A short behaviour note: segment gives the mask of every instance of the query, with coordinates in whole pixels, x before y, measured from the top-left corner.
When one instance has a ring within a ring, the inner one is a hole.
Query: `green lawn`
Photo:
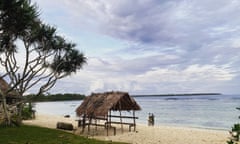
[[[20,127],[0,127],[0,144],[124,144],[122,143],[113,142],[101,141],[92,139],[88,139],[84,137],[78,136],[73,134],[58,130],[45,128],[33,126],[28,126],[24,125]]]

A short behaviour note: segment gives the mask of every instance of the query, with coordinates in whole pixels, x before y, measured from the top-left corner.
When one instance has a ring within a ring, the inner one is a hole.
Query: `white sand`
[[[122,133],[118,125],[117,136],[106,136],[106,131],[101,132],[101,128],[98,128],[98,133],[97,131],[98,136],[94,136],[94,138],[107,140],[126,142],[134,144],[226,144],[227,139],[228,141],[229,133],[226,131],[214,130],[202,129],[192,128],[178,127],[162,126],[158,126],[150,127],[142,125],[137,125],[137,132],[128,132],[128,127],[124,127],[126,132]],[[71,118],[64,118],[64,116],[54,116],[42,114],[38,114],[35,120],[24,121],[25,124],[36,125],[51,128],[56,128],[56,122],[65,122],[72,123],[76,129],[77,127],[77,121]],[[80,129],[74,132],[80,135]],[[91,131],[95,131],[95,127],[91,130]],[[108,133],[112,133],[111,131]]]
[[[70,118],[66,118],[63,116],[50,115],[42,114],[36,114],[36,119],[32,120],[28,120],[24,121],[24,124],[34,125],[50,128],[56,128],[57,121],[58,122],[63,122],[72,123],[74,127],[77,127],[77,121],[73,120],[75,119]]]
[[[122,141],[131,143],[136,144],[166,144],[226,144],[227,137],[229,136],[227,131],[206,130],[206,129],[187,128],[181,127],[174,127],[162,126],[154,127],[142,126],[138,125],[137,128],[137,133],[132,132],[130,133],[125,133],[121,135],[116,136],[111,136],[105,139],[110,139],[114,141]]]

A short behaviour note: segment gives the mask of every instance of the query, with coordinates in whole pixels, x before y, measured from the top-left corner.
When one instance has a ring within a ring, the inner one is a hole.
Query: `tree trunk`
[[[22,123],[22,116],[23,104],[22,103],[18,105],[17,110],[17,122],[16,120],[17,124],[17,125],[21,125]]]
[[[9,126],[10,124],[11,126],[11,119],[8,109],[6,101],[6,99],[7,98],[3,97],[2,102],[4,116],[4,120],[5,124]]]

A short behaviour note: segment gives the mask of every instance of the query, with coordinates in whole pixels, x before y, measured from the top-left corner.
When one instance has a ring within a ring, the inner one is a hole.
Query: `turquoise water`
[[[236,107],[240,107],[240,95],[216,95],[208,96],[185,96],[147,97],[135,97],[135,99],[142,109],[141,111],[136,112],[136,114],[139,118],[136,123],[147,124],[148,113],[153,113],[155,116],[155,125],[167,125],[182,126],[203,128],[218,129],[230,129],[233,124],[239,122],[238,116],[240,115],[240,111],[237,110]],[[36,104],[36,109],[38,113],[41,113],[55,115],[66,115],[68,114],[74,117],[75,115],[75,109],[80,105],[82,101],[65,101],[61,102],[44,102]],[[129,114],[127,111],[126,113],[128,116]]]

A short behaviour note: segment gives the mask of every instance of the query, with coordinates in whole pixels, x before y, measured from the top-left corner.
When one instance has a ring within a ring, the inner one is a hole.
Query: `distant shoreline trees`
[[[69,93],[65,93],[63,94],[59,93],[57,94],[50,94],[46,95],[42,94],[38,96],[34,96],[34,94],[27,95],[25,96],[26,98],[30,97],[34,97],[30,100],[33,102],[43,102],[58,101],[63,101],[78,100],[83,100],[85,97],[85,95],[79,94]]]

